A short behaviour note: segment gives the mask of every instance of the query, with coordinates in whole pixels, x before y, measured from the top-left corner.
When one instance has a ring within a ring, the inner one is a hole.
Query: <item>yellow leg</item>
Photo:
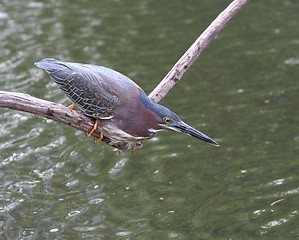
[[[99,119],[96,119],[92,129],[91,128],[90,132],[87,133],[87,137],[89,138],[94,132],[97,128],[99,121]]]
[[[90,137],[97,128],[97,127],[99,123],[99,119],[96,119],[92,129],[91,130],[87,135],[87,137]],[[96,140],[96,144],[100,143],[103,138],[103,134],[101,132],[100,135],[98,139]]]
[[[96,140],[96,144],[100,143],[103,138],[103,134],[101,132],[100,135],[98,139]]]
[[[75,109],[75,104],[73,103],[67,107],[70,109],[73,110]]]

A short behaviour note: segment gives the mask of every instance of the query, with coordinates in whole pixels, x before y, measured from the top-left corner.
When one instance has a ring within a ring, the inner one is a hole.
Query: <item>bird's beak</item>
[[[218,147],[220,146],[216,141],[199,131],[192,127],[182,121],[180,122],[174,123],[169,126],[170,129],[175,131],[179,132],[192,136],[201,140],[208,143]]]

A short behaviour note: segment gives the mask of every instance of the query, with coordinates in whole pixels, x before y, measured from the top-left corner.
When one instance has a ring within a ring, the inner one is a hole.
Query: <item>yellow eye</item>
[[[165,117],[164,116],[163,121],[167,124],[171,123],[171,119],[169,117]]]

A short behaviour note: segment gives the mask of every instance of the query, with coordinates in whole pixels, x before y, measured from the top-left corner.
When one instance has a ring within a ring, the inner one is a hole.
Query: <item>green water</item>
[[[143,148],[133,153],[118,154],[105,144],[96,145],[82,133],[64,125],[28,114],[0,108],[0,239],[203,239],[299,239],[299,117],[298,113],[299,75],[299,2],[288,0],[251,1],[217,37],[185,75],[182,80],[167,96],[162,103],[179,114],[184,121],[209,135],[221,144],[221,148],[215,148],[196,139],[178,133],[164,132],[145,144]],[[43,1],[37,2],[10,0],[1,0],[0,9],[0,90],[21,92],[67,105],[69,101],[42,71],[36,68],[33,63],[45,57],[53,57],[63,60],[99,64],[118,70],[130,77],[149,93],[196,38],[229,2],[221,0],[209,1],[155,1],[151,0],[129,1],[104,0],[100,1]]]

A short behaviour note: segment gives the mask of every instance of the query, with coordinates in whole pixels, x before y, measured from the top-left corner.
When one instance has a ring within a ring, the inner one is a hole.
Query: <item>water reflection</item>
[[[0,238],[7,239],[93,239],[210,239],[229,238],[244,239],[277,238],[294,239],[298,237],[298,123],[298,85],[296,80],[298,60],[296,53],[298,42],[297,3],[293,1],[276,1],[264,11],[264,2],[253,2],[224,30],[186,74],[183,81],[163,100],[163,104],[179,113],[187,123],[219,139],[223,147],[215,149],[190,137],[174,133],[161,133],[150,141],[146,142],[143,148],[133,153],[118,154],[106,145],[94,145],[92,139],[86,139],[83,133],[58,123],[15,111],[0,109],[0,169],[1,182],[0,191]],[[0,65],[1,71],[0,86],[1,90],[24,92],[67,105],[68,101],[45,75],[34,67],[33,63],[45,57],[55,57],[66,60],[99,64],[114,68],[131,77],[149,93],[188,46],[225,5],[223,1],[201,3],[195,2],[166,4],[140,0],[132,5],[127,1],[104,1],[89,3],[85,1],[58,1],[41,2],[5,0],[0,3]]]
[[[121,159],[117,161],[115,165],[110,169],[108,173],[111,176],[109,177],[115,178],[120,171],[122,170],[129,159],[130,158],[121,158]]]

